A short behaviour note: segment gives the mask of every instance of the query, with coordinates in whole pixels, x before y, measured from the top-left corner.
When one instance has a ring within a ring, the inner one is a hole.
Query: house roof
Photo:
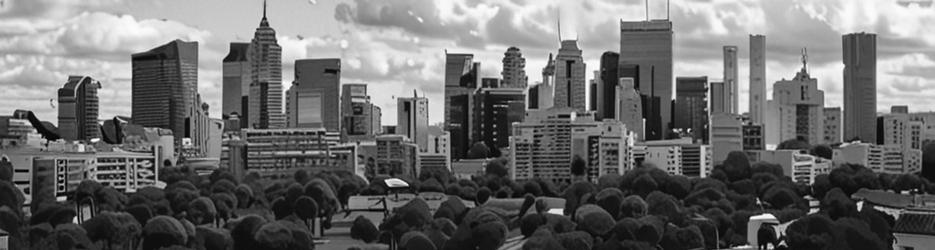
[[[892,230],[895,233],[917,234],[930,235],[935,235],[935,214],[910,213],[906,213],[899,216]]]

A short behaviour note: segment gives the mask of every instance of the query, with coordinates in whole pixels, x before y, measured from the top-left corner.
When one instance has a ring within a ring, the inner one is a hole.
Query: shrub
[[[436,248],[434,244],[424,233],[417,231],[410,231],[401,236],[400,240],[399,245],[402,249],[411,250],[435,250]]]
[[[565,215],[574,215],[576,209],[582,202],[586,195],[595,192],[596,187],[592,183],[581,181],[574,183],[569,187],[565,190],[563,197],[565,198],[565,207],[563,211]]]
[[[294,240],[291,229],[283,222],[279,221],[266,223],[257,230],[253,238],[258,243],[259,249],[280,250],[288,250],[293,244],[293,240]]]
[[[582,231],[575,231],[563,233],[556,235],[556,237],[562,246],[568,249],[592,249],[593,245],[594,237],[586,232]]]
[[[561,250],[565,249],[550,230],[542,228],[535,231],[529,238],[522,247],[523,250],[537,250],[550,249]]]
[[[521,234],[525,237],[529,237],[539,228],[543,225],[547,225],[547,221],[545,216],[540,214],[527,214],[521,218],[520,223],[520,228]]]
[[[353,222],[352,226],[350,229],[351,238],[354,239],[362,240],[363,242],[370,243],[374,242],[377,238],[379,232],[375,225],[368,219],[362,216],[358,216]]]
[[[259,249],[260,247],[254,237],[254,235],[261,226],[267,223],[265,219],[256,215],[249,215],[240,218],[234,222],[235,224],[231,232],[231,236],[234,242],[234,250],[242,250]]]
[[[484,204],[489,199],[491,195],[491,191],[489,188],[485,187],[481,187],[481,188],[477,190],[476,196],[476,200],[475,200],[478,205]]]
[[[591,204],[587,204],[580,207],[576,212],[575,219],[578,223],[579,228],[589,233],[594,236],[604,236],[613,228],[615,220],[608,212],[596,205]]]
[[[183,245],[187,244],[188,234],[182,223],[174,218],[166,216],[156,216],[146,223],[146,225],[143,229],[143,249],[148,250],[157,249],[174,245]]]
[[[613,216],[620,216],[621,207],[624,197],[624,195],[618,188],[612,187],[610,188],[606,188],[600,191],[596,196],[596,204]]]

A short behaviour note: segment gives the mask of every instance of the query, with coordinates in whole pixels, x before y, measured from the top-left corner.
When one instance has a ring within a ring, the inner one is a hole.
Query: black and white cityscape
[[[635,250],[745,249],[910,250],[935,249],[935,25],[934,0],[134,0],[0,0],[0,250],[42,249],[225,250],[345,249],[350,250]]]

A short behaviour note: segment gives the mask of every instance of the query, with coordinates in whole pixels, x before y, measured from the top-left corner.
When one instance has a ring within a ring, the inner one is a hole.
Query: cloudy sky
[[[558,52],[557,18],[560,14],[562,38],[578,38],[589,72],[597,69],[602,51],[619,51],[619,20],[645,20],[645,1],[633,0],[269,0],[268,17],[283,47],[284,85],[292,83],[294,60],[305,58],[341,58],[343,62],[342,83],[368,83],[375,103],[383,108],[383,124],[396,124],[394,96],[411,96],[414,90],[429,96],[431,105],[443,103],[444,52],[473,53],[482,64],[482,76],[498,76],[505,48],[517,45],[525,56],[530,83],[541,81],[541,72],[549,53]],[[101,81],[101,118],[130,114],[130,54],[143,51],[175,39],[199,41],[199,90],[215,117],[220,114],[221,60],[227,53],[230,42],[250,40],[261,16],[262,0],[0,0],[0,115],[10,114],[16,109],[31,109],[43,119],[55,121],[56,111],[50,104],[68,75],[89,75]],[[801,67],[800,49],[808,47],[810,71],[826,94],[826,106],[842,106],[841,34],[864,31],[878,34],[878,111],[887,111],[890,105],[910,105],[910,111],[935,111],[935,27],[935,8],[929,0],[672,0],[667,13],[665,0],[649,0],[650,19],[671,18],[675,31],[675,76],[705,76],[718,81],[722,74],[722,45],[736,45],[740,47],[741,110],[746,111],[748,34],[767,35],[767,84],[792,76]],[[440,106],[430,106],[431,122],[442,121],[443,111]]]

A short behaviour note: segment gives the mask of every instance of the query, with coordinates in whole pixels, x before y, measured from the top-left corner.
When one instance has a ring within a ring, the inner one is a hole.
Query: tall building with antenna
[[[587,111],[586,92],[587,85],[585,81],[586,75],[586,65],[582,57],[582,51],[578,48],[576,40],[566,40],[561,42],[561,47],[558,54],[555,59],[555,78],[553,106],[558,108],[571,107],[578,111]]]
[[[277,40],[275,30],[269,25],[266,13],[266,2],[264,1],[263,15],[259,26],[256,30],[248,52],[251,65],[251,78],[248,106],[248,126],[254,128],[280,128],[285,127],[285,116],[283,112],[283,100],[281,48]]]
[[[618,67],[620,67],[618,77],[631,77],[636,79],[634,86],[643,97],[643,115],[646,122],[644,140],[656,140],[663,139],[671,127],[672,113],[673,71],[673,39],[672,22],[668,20],[648,20],[646,21],[620,21],[620,50]],[[632,68],[634,72],[625,72]]]

